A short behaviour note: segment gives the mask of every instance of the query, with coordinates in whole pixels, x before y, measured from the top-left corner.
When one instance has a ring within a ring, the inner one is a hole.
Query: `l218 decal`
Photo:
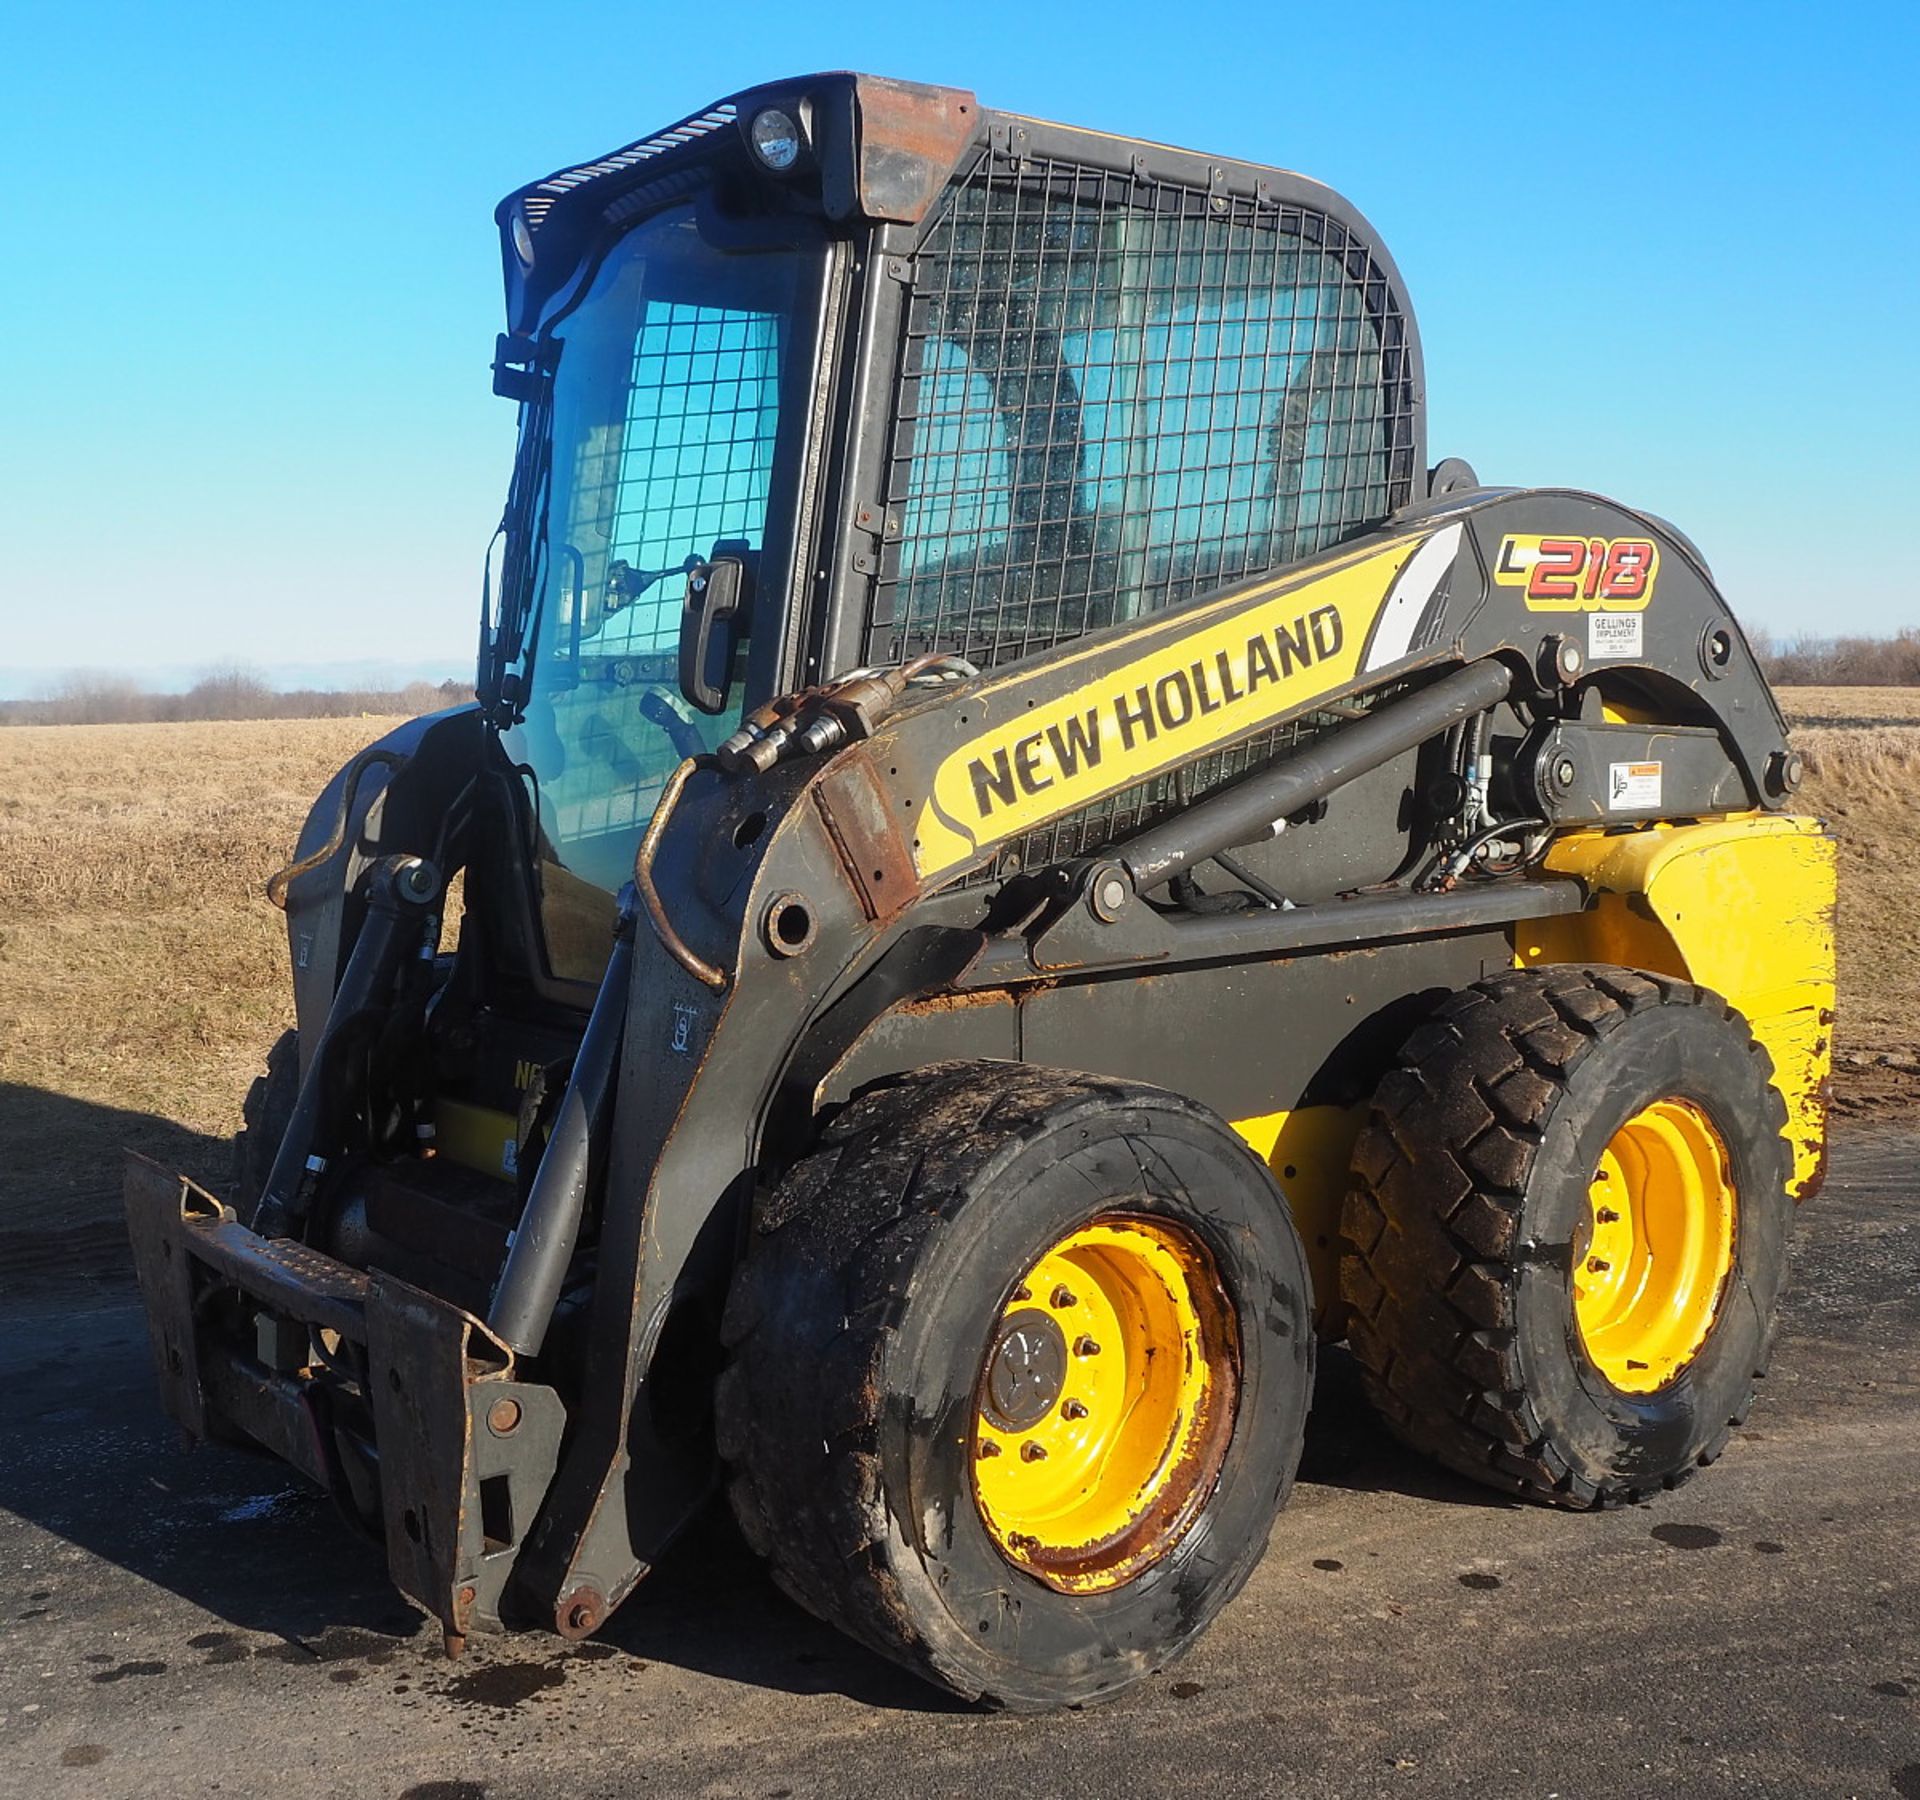
[[[1652,598],[1659,567],[1659,549],[1653,541],[1641,538],[1612,538],[1510,534],[1502,539],[1493,572],[1495,583],[1522,589],[1529,610],[1557,612],[1600,611],[1636,612],[1646,608]]]

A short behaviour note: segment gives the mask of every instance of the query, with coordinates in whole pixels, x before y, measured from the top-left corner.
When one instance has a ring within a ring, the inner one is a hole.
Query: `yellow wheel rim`
[[[1652,1393],[1675,1380],[1702,1347],[1715,1321],[1732,1264],[1737,1202],[1725,1144],[1706,1114],[1688,1101],[1671,1098],[1658,1101],[1631,1117],[1609,1141],[1590,1185],[1588,1218],[1573,1247],[1574,1316],[1588,1357],[1615,1387],[1627,1393]]]
[[[1163,1220],[1116,1214],[1101,1217],[1065,1236],[1044,1253],[1009,1292],[995,1321],[976,1385],[971,1456],[976,1504],[989,1535],[1010,1562],[1059,1590],[1080,1593],[1112,1589],[1137,1576],[1166,1554],[1189,1526],[1212,1489],[1231,1436],[1238,1386],[1238,1341],[1234,1317],[1209,1251],[1191,1232]]]

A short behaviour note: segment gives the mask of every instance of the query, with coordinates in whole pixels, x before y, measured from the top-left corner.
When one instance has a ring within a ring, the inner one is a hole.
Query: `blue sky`
[[[1910,5],[1251,5],[602,5],[110,5],[32,0],[11,14],[0,81],[0,145],[12,255],[0,311],[8,370],[0,391],[0,680],[30,684],[52,670],[241,662],[270,667],[376,655],[468,665],[482,553],[504,491],[514,420],[486,374],[501,315],[493,203],[524,180],[637,137],[736,87],[812,68],[849,66],[973,87],[988,104],[1295,167],[1344,190],[1372,219],[1406,275],[1425,339],[1433,455],[1464,454],[1489,481],[1590,486],[1668,516],[1701,543],[1741,617],[1783,634],[1920,627],[1911,529],[1920,474],[1920,137],[1909,86],[1920,16]]]

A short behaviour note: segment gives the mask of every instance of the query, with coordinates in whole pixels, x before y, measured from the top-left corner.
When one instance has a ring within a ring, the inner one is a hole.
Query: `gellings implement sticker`
[[[1408,540],[1250,605],[1231,605],[1216,621],[1160,637],[1158,646],[1047,702],[1017,712],[945,757],[915,824],[914,862],[923,879],[957,865],[980,850],[1236,739],[1350,683],[1360,673],[1370,631],[1419,544]],[[1436,583],[1444,569],[1434,568],[1426,579]]]
[[[1588,656],[1590,662],[1612,659],[1638,659],[1644,655],[1644,615],[1639,612],[1595,612],[1588,615]]]
[[[1646,608],[1653,596],[1659,569],[1659,546],[1645,538],[1600,538],[1513,534],[1502,538],[1492,574],[1496,584],[1521,588],[1528,610],[1554,612],[1637,612]]]

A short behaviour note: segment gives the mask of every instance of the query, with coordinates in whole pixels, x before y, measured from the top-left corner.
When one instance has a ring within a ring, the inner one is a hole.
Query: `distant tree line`
[[[418,680],[393,690],[277,690],[256,673],[232,668],[209,672],[180,694],[147,691],[131,678],[83,672],[60,678],[41,697],[0,702],[0,724],[63,725],[350,717],[363,714],[416,715],[463,703],[473,698],[471,683],[452,679],[438,684]],[[1920,686],[1920,629],[1906,629],[1888,637],[1849,636],[1776,638],[1757,627],[1747,634],[1767,677],[1778,686]]]
[[[0,702],[0,725],[70,725],[353,717],[363,714],[418,715],[472,700],[472,683],[450,680],[437,684],[418,680],[396,690],[277,690],[261,677],[245,670],[225,669],[208,672],[183,693],[150,692],[130,678],[83,672],[60,678],[40,697]]]
[[[1779,685],[1824,686],[1920,686],[1920,629],[1906,629],[1887,637],[1852,636],[1775,638],[1763,629],[1752,629],[1747,636],[1770,682]]]

